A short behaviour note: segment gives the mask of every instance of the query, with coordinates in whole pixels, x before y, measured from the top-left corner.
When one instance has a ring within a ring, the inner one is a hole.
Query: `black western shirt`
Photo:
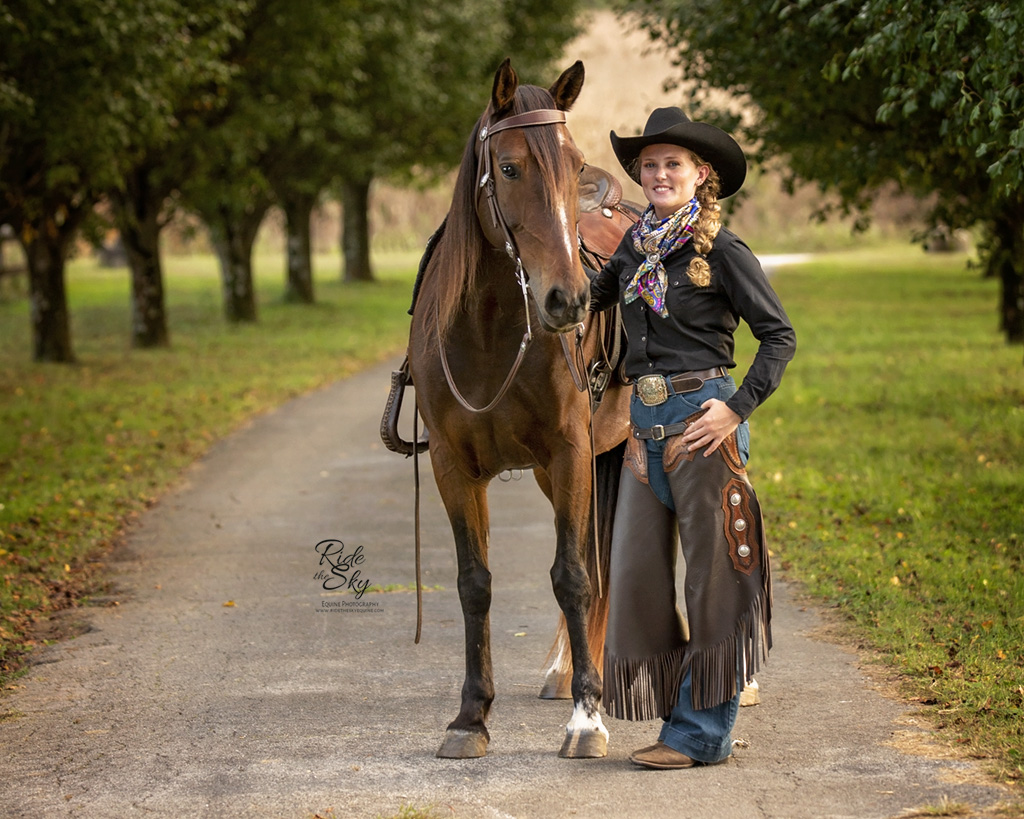
[[[685,273],[696,252],[691,241],[664,259],[668,281],[666,296],[667,318],[659,317],[640,296],[621,310],[628,341],[624,366],[625,374],[634,379],[650,374],[670,375],[720,366],[734,368],[734,334],[740,319],[745,320],[760,347],[738,391],[725,403],[744,420],[778,387],[787,363],[794,357],[796,345],[795,331],[753,252],[735,234],[722,227],[707,258],[711,271],[711,283],[705,287],[696,286]],[[644,258],[633,247],[632,230],[628,230],[612,258],[591,283],[591,309],[606,310],[618,301]]]

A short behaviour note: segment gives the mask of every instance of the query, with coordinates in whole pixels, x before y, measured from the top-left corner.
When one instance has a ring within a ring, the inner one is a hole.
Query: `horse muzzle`
[[[539,315],[542,324],[547,331],[559,333],[567,332],[583,321],[589,308],[589,290],[585,288],[578,292],[571,293],[564,288],[556,285],[548,289],[542,299],[538,299]]]

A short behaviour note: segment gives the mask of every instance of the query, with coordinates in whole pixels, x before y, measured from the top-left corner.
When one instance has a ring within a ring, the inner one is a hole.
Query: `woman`
[[[630,437],[620,486],[611,554],[611,596],[604,671],[605,704],[610,716],[634,720],[664,718],[659,741],[630,755],[632,762],[648,768],[673,769],[724,761],[731,754],[731,734],[743,685],[770,648],[770,575],[759,504],[744,470],[749,450],[748,417],[776,388],[795,351],[795,332],[753,253],[737,236],[721,226],[718,198],[733,195],[745,181],[746,165],[742,150],[727,133],[706,123],[691,122],[679,108],[659,108],[650,115],[642,135],[625,139],[611,132],[612,145],[622,166],[642,187],[650,205],[592,284],[592,309],[604,310],[620,301],[628,342],[624,371],[634,381]],[[739,390],[727,371],[734,366],[734,331],[742,317],[760,345]],[[677,533],[685,563],[685,623],[677,607],[675,578]]]

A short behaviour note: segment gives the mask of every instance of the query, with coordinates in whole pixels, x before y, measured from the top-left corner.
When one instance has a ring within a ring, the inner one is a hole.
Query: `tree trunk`
[[[1009,207],[993,222],[994,246],[989,265],[991,272],[998,276],[1001,283],[1001,327],[1010,343],[1024,343],[1024,208]]]
[[[1000,271],[1002,290],[1002,324],[1008,343],[1019,343],[1024,342],[1024,279],[1010,261],[1008,253]]]
[[[152,189],[147,168],[140,168],[131,172],[126,180],[126,190],[119,198],[117,210],[117,222],[126,251],[131,272],[132,292],[132,313],[131,342],[133,347],[140,348],[167,347],[170,343],[166,314],[161,261],[159,247],[159,235],[162,228],[159,217],[167,193]]]
[[[302,194],[291,191],[280,199],[286,218],[287,248],[287,274],[284,300],[288,302],[312,304],[315,300],[313,278],[310,222],[317,195]]]
[[[72,348],[65,285],[65,260],[70,238],[75,230],[66,222],[59,228],[50,223],[41,230],[30,230],[31,239],[22,239],[29,272],[33,345],[33,360],[40,362],[74,363],[75,359]]]
[[[368,178],[364,180],[347,180],[342,185],[343,223],[342,244],[343,266],[343,282],[373,281],[374,277],[370,262],[369,245],[369,220],[368,216],[370,184],[372,180]]]
[[[227,320],[234,323],[257,321],[257,308],[252,268],[252,249],[267,208],[266,204],[260,206],[240,216],[233,216],[227,208],[221,208],[215,221],[211,220],[210,225],[212,240],[220,262],[224,313]]]

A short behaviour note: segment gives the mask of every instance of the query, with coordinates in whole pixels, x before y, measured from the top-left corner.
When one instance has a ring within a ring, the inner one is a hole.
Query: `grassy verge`
[[[379,284],[342,286],[335,273],[316,281],[318,304],[312,307],[282,304],[283,262],[277,257],[260,258],[257,268],[257,290],[261,298],[259,324],[229,327],[222,318],[219,285],[213,260],[208,257],[169,258],[165,275],[172,349],[143,351],[128,349],[129,287],[126,271],[103,271],[87,260],[73,263],[67,276],[73,341],[79,363],[73,366],[31,364],[27,301],[11,298],[0,304],[0,680],[18,666],[18,660],[42,635],[34,626],[55,610],[73,605],[96,585],[95,561],[131,518],[170,486],[183,468],[250,417],[403,348],[408,326],[407,308],[416,258],[391,256],[378,264]],[[337,258],[317,260],[319,270],[338,271]]]
[[[861,646],[877,653],[901,675],[903,695],[926,706],[937,723],[970,754],[989,759],[1000,777],[1019,781],[1024,774],[1024,526],[1024,371],[1020,347],[1007,347],[996,329],[997,283],[966,269],[964,257],[929,256],[913,251],[829,257],[784,272],[775,283],[798,330],[798,353],[779,392],[753,417],[754,481],[763,499],[776,563],[838,611]]]

